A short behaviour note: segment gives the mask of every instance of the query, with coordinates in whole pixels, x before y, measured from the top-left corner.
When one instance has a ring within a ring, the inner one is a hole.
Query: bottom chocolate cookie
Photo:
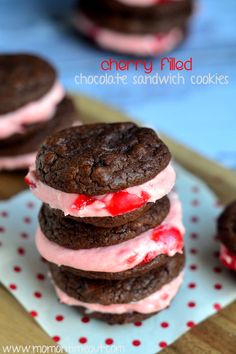
[[[127,303],[134,301],[138,301],[161,289],[165,285],[177,277],[184,267],[185,258],[183,254],[176,254],[175,256],[169,257],[165,265],[151,270],[143,275],[136,277],[131,277],[127,279],[120,280],[91,279],[84,277],[78,276],[71,272],[62,269],[56,265],[50,264],[50,270],[54,284],[69,296],[77,300],[88,303],[95,303],[105,305]]]
[[[137,278],[131,278],[123,280],[117,280],[89,279],[77,276],[68,271],[64,271],[56,265],[50,264],[50,271],[57,295],[60,301],[65,304],[76,307],[81,312],[92,317],[100,319],[112,324],[133,322],[143,320],[168,307],[180,288],[183,278],[184,255],[177,254],[176,256],[170,258],[166,265],[161,268],[155,269],[144,275]]]

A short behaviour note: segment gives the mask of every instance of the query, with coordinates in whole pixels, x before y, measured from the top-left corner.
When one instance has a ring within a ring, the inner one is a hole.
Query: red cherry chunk
[[[144,265],[152,261],[156,256],[157,252],[153,251],[151,251],[147,253],[144,258],[139,264],[140,265]]]
[[[149,194],[145,192],[142,192],[140,197],[134,194],[129,193],[126,191],[120,191],[113,194],[111,199],[108,205],[107,206],[107,210],[112,214],[110,215],[114,216],[127,213],[139,208],[145,204],[146,204],[149,198]]]
[[[170,227],[163,225],[161,225],[153,230],[152,236],[152,240],[156,242],[163,242],[167,244],[167,242],[170,247],[183,247],[183,239],[182,235],[179,230],[175,227]]]
[[[73,208],[71,209],[75,209],[79,210],[82,209],[88,205],[92,204],[96,199],[93,197],[88,196],[81,194],[82,195],[78,195],[78,196],[75,200],[71,207]]]
[[[135,262],[136,258],[137,260],[137,255],[132,255],[134,256],[130,256],[127,260],[127,263],[129,264],[133,264],[131,263]]]
[[[24,178],[26,184],[31,188],[33,189],[36,188],[36,184],[33,182],[27,177]]]

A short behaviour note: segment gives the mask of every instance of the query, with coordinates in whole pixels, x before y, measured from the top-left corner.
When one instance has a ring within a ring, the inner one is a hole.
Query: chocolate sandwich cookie
[[[221,242],[232,252],[236,255],[236,200],[229,205],[225,208],[225,209],[221,214],[218,220],[218,232]]]
[[[15,134],[8,138],[4,139],[0,139],[0,156],[4,157],[6,156],[10,157],[14,156],[23,155],[32,152],[36,152],[39,146],[45,139],[48,135],[61,129],[63,129],[71,125],[72,125],[76,115],[74,105],[70,98],[66,97],[57,105],[55,116],[46,122],[36,123],[27,127],[27,130],[25,134]]]
[[[139,127],[133,123],[121,123],[105,124],[101,123],[74,127],[54,134],[45,141],[40,148],[37,156],[36,167],[37,177],[48,186],[67,193],[73,193],[84,194],[88,196],[101,195],[108,193],[115,192],[145,183],[153,178],[166,168],[170,161],[171,156],[167,146],[163,143],[152,129]]]
[[[78,2],[73,19],[74,27],[87,38],[105,49],[129,54],[145,56],[159,55],[171,50],[179,44],[186,36],[189,19],[193,11],[193,0],[164,1],[149,2],[149,4],[143,1],[143,4],[128,1],[112,0],[95,0],[91,2],[82,0]]]
[[[36,246],[42,256],[50,262],[64,267],[74,273],[89,278],[114,279],[124,279],[130,277],[134,277],[144,273],[151,269],[160,267],[168,261],[169,257],[178,253],[182,254],[184,244],[183,240],[184,228],[182,224],[182,215],[180,202],[175,194],[170,194],[170,211],[161,223],[151,228],[149,224],[147,230],[141,233],[137,234],[144,225],[143,221],[137,220],[128,226],[121,227],[119,228],[127,233],[121,236],[121,240],[117,241],[118,232],[111,229],[111,238],[117,242],[110,245],[98,246],[98,240],[96,246],[94,247],[86,241],[86,248],[70,248],[60,245],[56,242],[52,241],[45,235],[43,230],[39,227],[36,234]],[[73,227],[73,233],[75,235],[78,231],[78,237],[74,236],[76,240],[81,236],[84,238],[82,228],[80,233],[75,221]],[[103,229],[101,239],[107,234],[109,243],[109,229]],[[61,225],[60,223],[54,234],[60,233]],[[43,224],[43,228],[48,234],[48,225]],[[124,240],[129,234],[130,239]],[[70,236],[73,243],[73,239],[73,235]],[[62,235],[67,235],[64,231]],[[93,237],[96,238],[95,232]],[[132,230],[131,234],[128,233]]]
[[[67,217],[59,210],[50,208],[47,204],[43,204],[39,214],[39,225],[44,235],[51,241],[63,247],[71,249],[86,249],[100,247],[105,247],[117,244],[131,239],[160,224],[164,220],[168,213],[170,208],[170,204],[168,197],[164,197],[155,203],[139,218],[135,220],[118,227],[108,228],[103,228],[77,221]]]
[[[139,127],[133,123],[123,123],[103,124],[105,123],[78,126],[63,130],[48,137],[39,149],[36,160],[36,165],[31,168],[27,177],[30,186],[34,186],[32,190],[33,194],[54,209],[61,209],[65,216],[71,217],[78,221],[92,224],[101,227],[117,227],[134,220],[141,216],[157,201],[169,193],[174,185],[175,179],[175,172],[170,162],[171,154],[166,146],[152,129]]]
[[[75,306],[82,313],[98,319],[103,320],[111,324],[125,323],[143,320],[167,308],[177,293],[182,283],[183,277],[184,255],[177,255],[169,260],[168,264],[164,267],[158,270],[154,270],[142,277],[132,278],[122,281],[114,281],[92,280],[75,276],[69,272],[65,272],[56,266],[51,264],[50,266],[51,274],[57,295],[60,301],[68,305]]]
[[[171,1],[146,7],[130,6],[121,2],[112,0],[94,0],[91,2],[84,0],[80,0],[77,6],[77,11],[83,13],[88,18],[92,20],[98,27],[110,29],[110,30],[130,34],[149,34],[162,32],[164,33],[175,27],[183,26],[186,22],[192,12],[193,6],[193,1],[189,0]]]
[[[105,305],[128,303],[138,301],[150,295],[160,289],[164,285],[177,277],[184,267],[184,254],[177,254],[173,257],[169,257],[168,262],[161,267],[155,268],[144,274],[137,277],[133,277],[123,280],[114,280],[92,279],[78,276],[67,270],[64,270],[57,266],[52,264],[49,265],[50,271],[55,285],[72,298],[88,303],[97,303]]]
[[[23,54],[16,54],[0,55],[0,115],[2,115],[14,111],[30,102],[38,100],[48,92],[53,85],[56,79],[56,71],[47,61],[35,55],[22,53]]]

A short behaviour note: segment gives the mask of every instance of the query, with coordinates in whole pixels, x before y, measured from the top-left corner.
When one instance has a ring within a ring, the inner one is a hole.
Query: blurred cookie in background
[[[221,244],[220,253],[220,259],[223,264],[229,269],[236,271],[236,200],[228,205],[225,209],[221,214],[218,220],[218,233],[220,240]]]
[[[147,0],[94,0],[92,1],[82,0],[78,2],[73,18],[73,24],[78,31],[101,47],[116,52],[141,56],[153,56],[162,54],[171,51],[182,42],[187,33],[188,25],[193,9],[193,0]]]
[[[18,54],[8,54],[0,56],[0,170],[12,170],[28,168],[35,160],[36,152],[39,146],[48,135],[56,131],[72,125],[74,119],[76,114],[74,106],[70,98],[66,97],[64,89],[57,78],[57,74],[53,66],[43,59],[37,56],[29,54],[20,53]]]

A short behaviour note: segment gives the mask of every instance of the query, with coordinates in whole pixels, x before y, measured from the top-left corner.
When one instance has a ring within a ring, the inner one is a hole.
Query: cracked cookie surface
[[[162,142],[154,131],[148,128],[141,128],[134,124],[127,122],[128,123],[98,124],[86,125],[67,129],[52,135],[46,140],[39,150],[36,162],[36,173],[39,179],[50,187],[69,193],[75,193],[88,195],[102,195],[108,193],[114,192],[145,183],[153,178],[166,168],[170,161],[171,155],[166,145]]]

